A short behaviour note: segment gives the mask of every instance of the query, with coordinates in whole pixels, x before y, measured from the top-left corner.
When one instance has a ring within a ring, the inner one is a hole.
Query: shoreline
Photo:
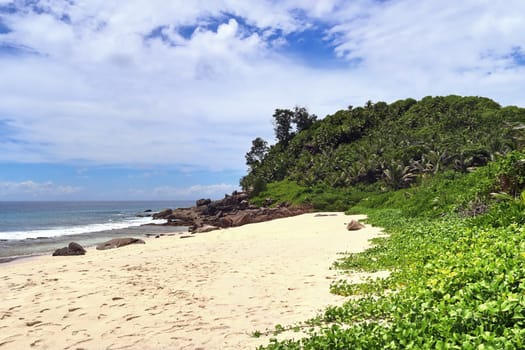
[[[148,238],[145,245],[133,245],[101,252],[89,247],[85,256],[54,257],[43,256],[0,265],[0,281],[8,287],[0,290],[0,348],[74,348],[79,346],[86,349],[121,347],[137,349],[178,348],[235,349],[254,348],[268,343],[268,337],[253,338],[251,332],[272,329],[277,324],[293,324],[315,316],[317,312],[327,306],[342,303],[346,298],[329,294],[329,285],[340,273],[330,269],[339,252],[358,252],[370,247],[369,239],[379,235],[382,230],[368,226],[360,231],[347,231],[344,223],[365,217],[338,213],[334,216],[317,216],[313,213],[193,235],[188,240],[175,237]]]
[[[67,245],[74,240],[64,239],[60,241],[60,245],[55,248],[48,250],[39,251],[38,253],[26,255],[21,255],[5,256],[0,257],[0,269],[2,265],[11,263],[17,261],[21,260],[32,259],[41,257],[52,256],[53,252],[57,249]],[[86,245],[82,245],[87,251],[95,249],[96,245],[104,242],[110,239],[117,238],[123,235],[115,235],[111,236],[104,236],[105,238],[95,243],[91,243]],[[159,238],[166,237],[181,236],[189,233],[189,231],[182,231],[162,233],[158,234]],[[145,233],[147,234],[135,235],[135,238],[139,238],[147,242],[147,241],[152,239],[156,239],[155,234]],[[65,238],[69,236],[61,236],[61,238]]]
[[[0,250],[2,250],[0,257],[0,265],[4,264],[12,260],[24,259],[36,256],[50,255],[57,249],[66,246],[71,242],[75,242],[80,244],[85,248],[93,247],[100,243],[114,238],[135,236],[137,238],[146,239],[152,236],[174,234],[183,234],[188,232],[188,227],[180,227],[145,224],[141,226],[132,226],[120,229],[116,229],[104,231],[91,232],[79,234],[62,235],[54,237],[48,237],[37,239],[30,238],[22,239],[5,239],[0,242]]]

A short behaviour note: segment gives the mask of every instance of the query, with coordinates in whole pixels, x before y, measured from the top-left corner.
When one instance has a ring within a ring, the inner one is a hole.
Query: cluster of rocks
[[[161,225],[180,226],[189,227],[190,232],[195,233],[207,232],[222,228],[241,226],[247,224],[261,222],[303,214],[314,211],[311,207],[294,207],[285,203],[275,207],[267,207],[274,202],[268,198],[263,208],[249,204],[247,194],[243,192],[235,192],[230,195],[226,195],[224,199],[215,201],[208,199],[201,199],[196,202],[196,206],[189,208],[165,209],[157,213],[151,213],[149,209],[146,215],[152,215],[153,219],[164,219],[168,222]],[[135,238],[116,238],[96,245],[96,250],[103,250],[117,248],[131,244],[146,244],[143,240]],[[72,242],[66,247],[57,249],[52,256],[84,255],[87,251],[77,243]],[[366,226],[355,220],[351,220],[347,225],[347,230],[352,231],[361,229]],[[318,214],[315,216],[331,216],[337,214]],[[180,238],[192,237],[190,235],[185,235]],[[156,238],[161,237],[157,234]]]
[[[84,255],[86,254],[86,250],[79,244],[75,242],[71,242],[67,247],[64,247],[56,250],[52,255],[55,256],[67,256],[80,255]]]
[[[267,200],[264,207],[260,207],[249,204],[248,199],[248,194],[244,192],[234,192],[230,195],[226,195],[223,199],[215,201],[208,199],[200,199],[196,202],[196,206],[189,208],[166,209],[152,215],[154,219],[164,219],[168,221],[162,225],[181,226],[189,227],[190,232],[207,232],[215,229],[241,226],[246,224],[262,222],[270,220],[298,215],[313,211],[308,207],[294,207],[285,203],[273,208],[267,207],[273,203],[273,201]]]
[[[106,242],[101,243],[96,246],[96,250],[102,250],[118,248],[128,245],[133,244],[145,244],[145,241],[135,238],[127,238],[118,238],[112,239]],[[81,245],[75,242],[71,242],[67,247],[59,248],[51,255],[56,256],[64,256],[85,255],[86,251]]]
[[[248,194],[244,192],[234,192],[230,195],[226,195],[223,199],[215,201],[208,199],[199,199],[194,207],[188,208],[166,209],[156,213],[148,209],[141,216],[146,217],[150,216],[154,219],[163,219],[167,221],[163,225],[188,227],[190,232],[195,233],[207,232],[222,228],[241,226],[247,224],[261,222],[298,215],[314,211],[309,207],[294,207],[285,203],[275,207],[268,207],[274,203],[271,199],[266,200],[264,207],[252,206],[248,201]],[[116,248],[131,244],[144,244],[144,240],[133,238],[117,238],[97,245],[96,250],[102,250]],[[66,247],[57,249],[52,256],[82,255],[86,254],[86,250],[77,243],[73,242]],[[192,237],[187,235],[180,238]]]

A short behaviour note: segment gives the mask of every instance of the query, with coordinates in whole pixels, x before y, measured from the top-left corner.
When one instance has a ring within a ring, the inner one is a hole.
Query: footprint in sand
[[[222,330],[229,329],[230,327],[226,325],[221,325],[219,326],[211,327],[210,329],[211,331],[218,330]]]
[[[127,305],[126,303],[123,303],[119,304],[112,305],[109,307],[123,307]]]
[[[84,339],[74,343],[64,348],[65,350],[70,349],[74,347],[77,349],[81,349],[75,346],[77,346],[77,345],[93,340],[92,338],[86,338],[88,339]]]
[[[84,329],[78,329],[80,330],[75,330],[71,332],[72,335],[76,335],[81,332],[85,332],[88,330]]]
[[[16,340],[7,340],[3,341],[0,341],[0,347],[6,345],[15,341]]]
[[[32,343],[30,345],[31,347],[35,347],[36,346],[40,343],[44,341],[42,339],[38,339],[36,340]]]

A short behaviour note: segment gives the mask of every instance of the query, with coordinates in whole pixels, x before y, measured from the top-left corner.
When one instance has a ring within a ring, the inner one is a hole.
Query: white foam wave
[[[4,232],[0,232],[0,239],[18,240],[31,238],[46,237],[55,237],[59,236],[83,234],[90,233],[128,228],[140,226],[146,224],[153,223],[158,224],[167,222],[164,220],[153,220],[149,217],[143,218],[135,218],[125,221],[96,224],[83,225],[67,227],[58,227],[49,229],[22,231]]]

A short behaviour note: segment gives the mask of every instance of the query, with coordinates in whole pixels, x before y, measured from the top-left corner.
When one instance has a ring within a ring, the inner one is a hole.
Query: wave
[[[16,231],[0,232],[0,239],[9,240],[17,240],[41,238],[47,238],[71,235],[85,234],[90,233],[122,229],[141,226],[145,224],[153,223],[158,224],[165,223],[165,220],[154,220],[149,217],[145,217],[143,218],[135,218],[123,221],[115,222],[99,223],[83,225],[62,227],[58,227],[47,229],[20,231]]]

